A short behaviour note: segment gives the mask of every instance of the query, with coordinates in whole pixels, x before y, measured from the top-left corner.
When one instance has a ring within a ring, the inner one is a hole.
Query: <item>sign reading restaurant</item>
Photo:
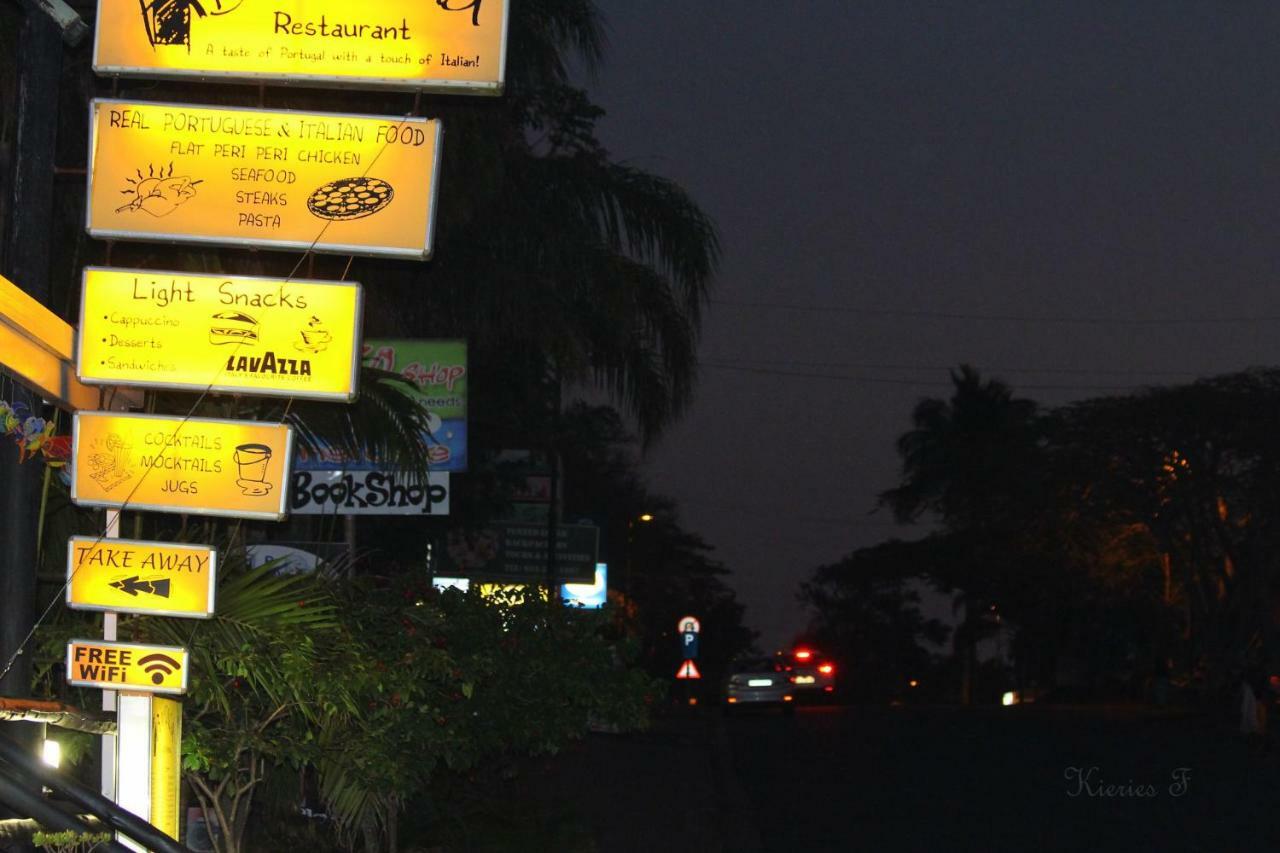
[[[82,382],[314,398],[349,402],[356,396],[362,287],[356,282],[330,282],[95,268],[84,271],[79,329],[78,374]]]
[[[281,424],[99,412],[78,412],[73,419],[73,456],[71,498],[77,505],[278,520],[285,517],[293,440],[292,428]]]
[[[441,124],[431,119],[228,108],[97,99],[91,102],[86,222],[89,235],[103,239],[132,239],[392,257],[425,260],[431,256],[440,158]]]
[[[499,94],[504,83],[508,0],[381,0],[375,3],[356,3],[345,0],[206,0],[202,3],[126,0],[99,0],[93,68],[99,75],[185,77],[324,86],[351,86],[468,94]]]

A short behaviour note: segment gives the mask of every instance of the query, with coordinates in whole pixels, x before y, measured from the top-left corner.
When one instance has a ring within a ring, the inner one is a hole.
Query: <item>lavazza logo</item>
[[[261,356],[229,356],[225,368],[226,372],[245,374],[308,377],[312,375],[311,363],[309,359],[286,357],[270,351]]]

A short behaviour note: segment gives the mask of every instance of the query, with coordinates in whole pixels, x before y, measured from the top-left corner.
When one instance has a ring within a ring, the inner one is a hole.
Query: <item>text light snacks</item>
[[[135,239],[367,255],[425,260],[431,256],[441,135],[440,122],[422,118],[369,116],[195,106],[96,99],[91,102],[87,216],[88,233],[103,239]]]
[[[332,282],[99,268],[90,267],[84,271],[79,329],[78,374],[87,383],[214,391],[351,401],[357,394],[359,337],[363,288],[356,282]]]
[[[282,424],[99,412],[79,412],[73,419],[72,499],[78,505],[214,515],[273,520],[285,517],[293,441],[293,429]]]
[[[467,94],[498,94],[504,85],[508,0],[381,0],[371,4],[344,0],[204,0],[199,4],[169,0],[99,0],[93,65],[96,72],[108,75],[281,82],[287,84],[411,90]]]

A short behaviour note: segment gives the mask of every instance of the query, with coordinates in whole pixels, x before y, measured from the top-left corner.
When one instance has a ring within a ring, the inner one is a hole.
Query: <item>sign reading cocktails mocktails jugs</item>
[[[87,233],[101,239],[132,239],[396,257],[423,260],[431,256],[441,135],[441,123],[430,119],[230,108],[97,99],[90,103]]]
[[[358,283],[313,281],[96,268],[84,271],[80,318],[77,373],[85,383],[216,391],[349,401],[357,394],[363,288]]]
[[[347,0],[276,0],[270,4],[249,0],[207,0],[200,6],[191,3],[129,0],[99,0],[93,66],[97,73],[110,75],[278,82],[288,84],[412,90],[467,94],[499,94],[505,77],[508,0],[381,0],[375,3],[358,3]]]
[[[73,419],[72,500],[79,505],[213,515],[275,520],[286,516],[293,438],[293,428],[281,424],[100,412],[79,412]]]

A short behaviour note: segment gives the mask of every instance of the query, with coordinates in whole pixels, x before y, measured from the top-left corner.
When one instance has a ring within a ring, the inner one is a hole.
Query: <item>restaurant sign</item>
[[[358,354],[363,289],[355,282],[330,282],[115,269],[89,268],[84,271],[79,330],[78,371],[81,382],[298,397],[349,402],[356,396],[359,367]]]
[[[86,222],[89,235],[104,239],[130,239],[423,259],[431,257],[440,156],[441,122],[422,118],[313,113],[95,99],[91,101]]]
[[[77,505],[278,520],[285,517],[294,431],[287,425],[241,421],[82,411],[73,418],[73,454],[71,496]]]
[[[376,3],[353,3],[346,0],[276,0],[271,4],[240,0],[206,0],[202,3],[167,0],[99,0],[93,66],[99,75],[194,78],[218,81],[271,82],[329,87],[342,86],[466,94],[500,94],[504,82],[508,8],[508,0],[380,0]]]

